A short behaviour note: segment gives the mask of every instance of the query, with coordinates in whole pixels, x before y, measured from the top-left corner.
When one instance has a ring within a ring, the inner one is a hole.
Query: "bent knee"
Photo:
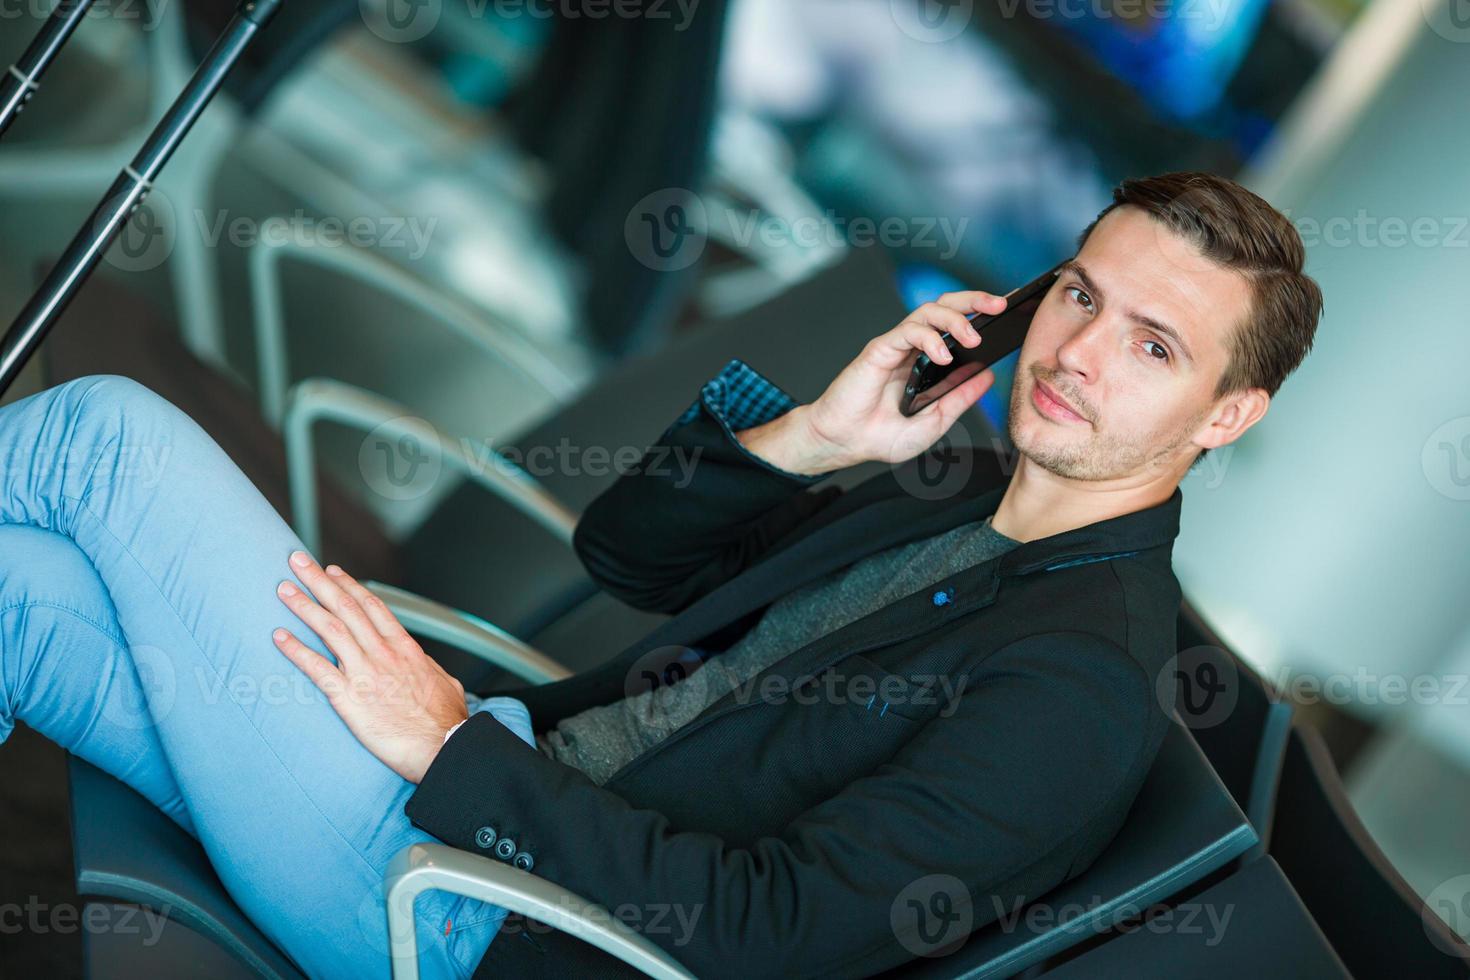
[[[140,382],[126,376],[110,374],[94,374],[75,379],[60,386],[75,411],[83,410],[104,412],[110,415],[128,418],[136,418],[158,413],[172,414],[179,411],[172,403]]]
[[[0,610],[39,605],[63,608],[110,630],[115,617],[111,598],[94,565],[71,538],[61,533],[36,526],[20,524],[0,524],[0,592]]]

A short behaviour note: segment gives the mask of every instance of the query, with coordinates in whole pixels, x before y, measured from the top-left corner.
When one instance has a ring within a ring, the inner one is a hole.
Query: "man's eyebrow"
[[[1128,314],[1129,318],[1171,339],[1190,362],[1194,364],[1194,358],[1187,344],[1180,333],[1172,327],[1152,317],[1130,310]],[[1078,278],[1101,307],[1105,302],[1104,294],[1080,263],[1073,259],[1063,264],[1062,269],[1063,273],[1070,272]]]

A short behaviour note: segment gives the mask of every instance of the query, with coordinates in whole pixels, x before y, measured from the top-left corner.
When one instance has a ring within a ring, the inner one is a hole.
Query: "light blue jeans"
[[[403,808],[414,788],[360,745],[321,693],[272,644],[272,630],[283,626],[329,657],[326,646],[276,598],[276,584],[292,575],[286,558],[302,544],[243,474],[193,421],[152,391],[124,377],[93,376],[61,385],[0,409],[0,742],[19,720],[133,787],[200,841],[231,896],[260,929],[312,977],[388,978],[390,970],[382,888],[389,859],[409,844],[433,839],[410,825]],[[420,897],[417,908],[421,971],[431,978],[467,978],[500,928],[504,909],[433,891]],[[508,698],[466,699],[533,743],[529,716],[521,702]]]

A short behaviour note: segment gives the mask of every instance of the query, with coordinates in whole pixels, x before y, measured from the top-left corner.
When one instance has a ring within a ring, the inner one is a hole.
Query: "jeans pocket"
[[[451,908],[445,919],[445,937],[450,957],[459,967],[461,980],[467,980],[472,976],[490,944],[497,936],[508,914],[504,908],[474,898],[462,897]]]

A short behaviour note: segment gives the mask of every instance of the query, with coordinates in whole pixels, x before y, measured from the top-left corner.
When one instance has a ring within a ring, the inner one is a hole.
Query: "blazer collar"
[[[1024,543],[1006,554],[1001,561],[1001,574],[1026,574],[1042,569],[1051,570],[1071,564],[1079,564],[1124,553],[1132,553],[1172,543],[1178,536],[1183,493],[1177,486],[1169,498],[1157,505]],[[998,507],[1004,488],[985,494],[987,514],[993,514]]]
[[[884,549],[940,533],[994,515],[1010,482],[1006,482],[978,493],[938,504],[905,494],[888,497],[859,509],[787,547],[777,549],[761,562],[780,563],[786,551],[816,552],[827,556],[812,575],[801,576],[809,579]],[[1024,543],[1006,553],[1000,562],[999,575],[1016,575],[1172,544],[1179,532],[1183,492],[1176,486],[1170,497],[1157,505]]]

